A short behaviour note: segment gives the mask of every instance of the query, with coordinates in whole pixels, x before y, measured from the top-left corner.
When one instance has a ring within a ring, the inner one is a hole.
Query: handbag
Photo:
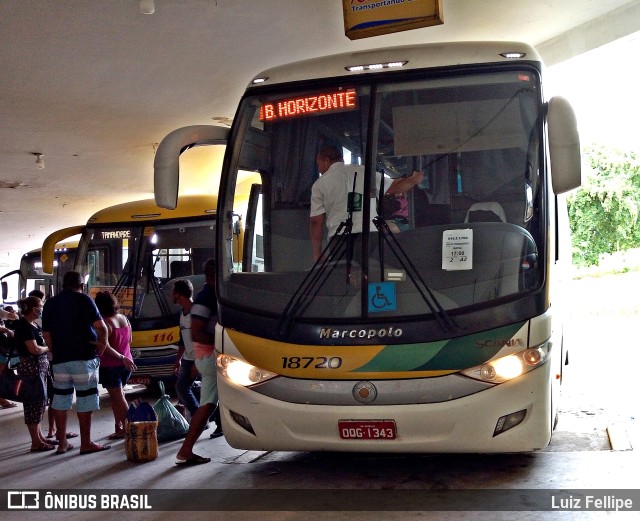
[[[177,410],[170,401],[169,397],[165,392],[164,383],[161,381],[158,382],[162,396],[153,407],[156,413],[158,421],[157,435],[159,442],[164,441],[170,441],[180,439],[185,437],[189,429],[189,424],[185,418]]]
[[[24,403],[37,403],[46,401],[46,390],[45,385],[42,379],[39,375],[31,376],[19,376],[12,368],[6,367],[0,376],[0,397]]]

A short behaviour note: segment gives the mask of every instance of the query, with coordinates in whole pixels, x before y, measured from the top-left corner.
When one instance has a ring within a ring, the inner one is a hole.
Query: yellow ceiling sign
[[[345,33],[348,38],[352,40],[441,24],[444,24],[441,0],[343,0],[343,6]]]

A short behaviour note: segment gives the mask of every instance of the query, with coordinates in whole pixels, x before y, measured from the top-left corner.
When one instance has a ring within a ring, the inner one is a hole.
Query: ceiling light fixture
[[[149,15],[154,13],[155,11],[155,4],[154,0],[140,0],[139,3],[139,8],[141,13]]]
[[[43,169],[45,168],[45,164],[43,158],[43,154],[39,153],[32,153],[35,157],[36,155],[36,162],[35,162],[38,169]]]

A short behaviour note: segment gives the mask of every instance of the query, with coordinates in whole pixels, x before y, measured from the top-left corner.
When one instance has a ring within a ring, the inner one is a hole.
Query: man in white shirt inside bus
[[[326,224],[329,239],[334,235],[340,224],[348,219],[348,198],[352,198],[352,233],[362,233],[362,206],[364,187],[364,167],[356,165],[345,165],[340,150],[333,146],[325,146],[318,151],[316,158],[316,163],[321,177],[314,182],[311,196],[310,231],[314,260],[321,257],[323,233]],[[417,184],[421,182],[424,176],[423,172],[415,171],[410,177],[393,179],[384,177],[384,191],[391,194],[407,192]],[[376,191],[380,186],[382,175],[376,171]]]

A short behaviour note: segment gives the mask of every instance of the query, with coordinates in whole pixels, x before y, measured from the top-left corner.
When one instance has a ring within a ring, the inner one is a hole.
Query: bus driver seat
[[[191,265],[189,261],[172,261],[170,264],[170,278],[172,279],[184,277],[188,276],[192,274],[191,269]]]
[[[506,216],[503,207],[497,202],[483,202],[481,203],[475,203],[471,205],[467,213],[464,221],[465,223],[474,222],[506,222]]]

